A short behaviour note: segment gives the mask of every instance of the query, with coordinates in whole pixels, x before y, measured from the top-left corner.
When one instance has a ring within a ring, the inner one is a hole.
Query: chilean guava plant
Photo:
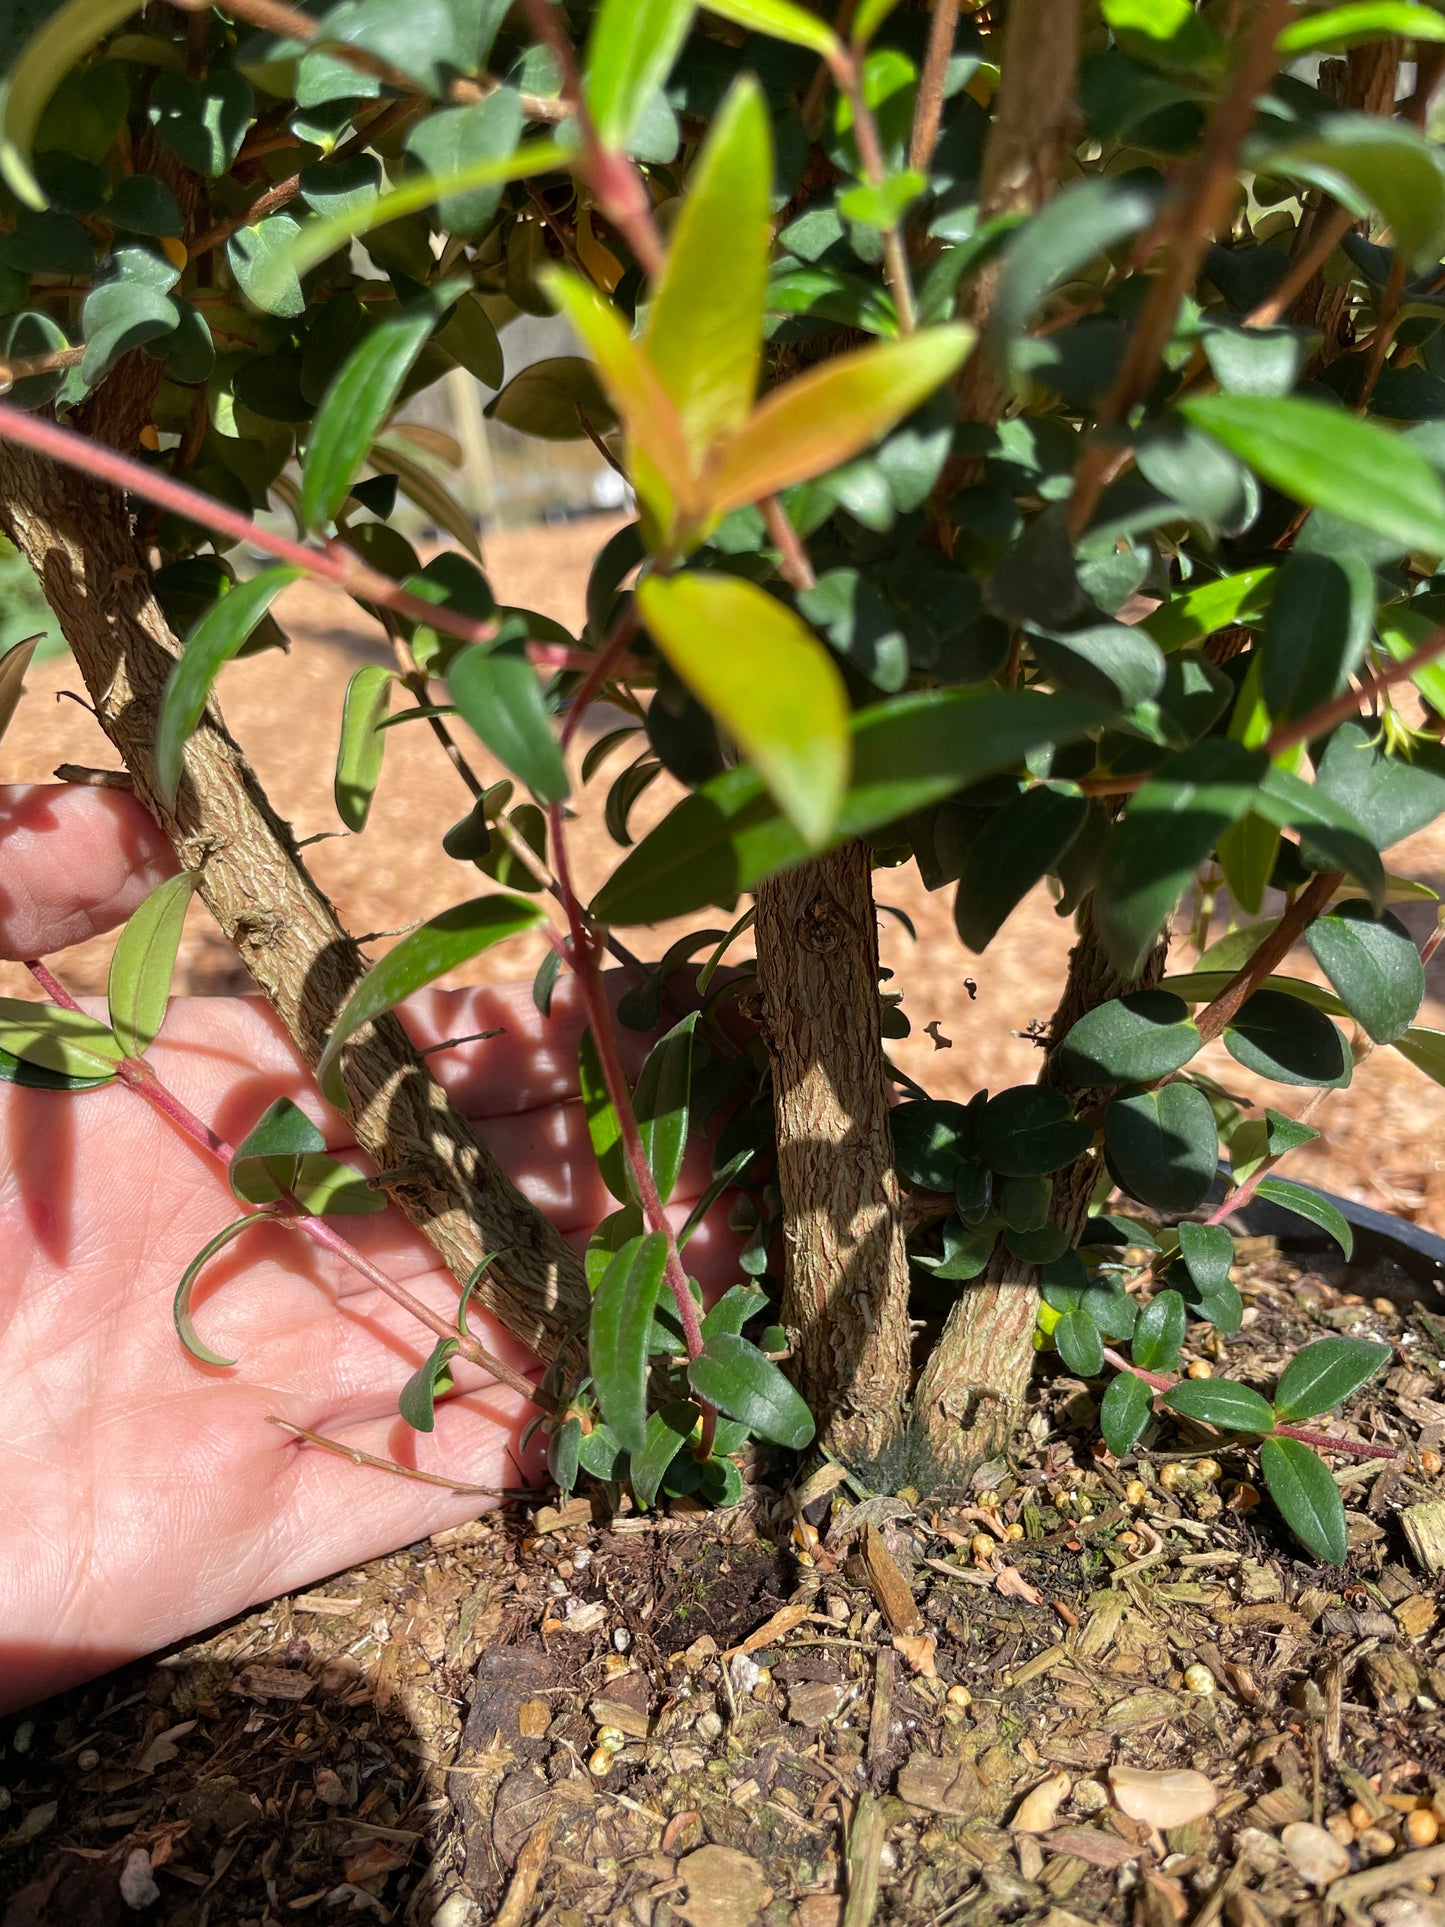
[[[35,571],[107,731],[182,863],[121,934],[103,1024],[36,961],[44,1001],[0,1005],[0,1073],[74,1101],[118,1078],[227,1163],[237,1208],[177,1284],[179,1339],[214,1364],[189,1302],[211,1253],[278,1216],[366,1267],[337,1226],[346,1212],[402,1209],[458,1277],[454,1323],[409,1300],[437,1343],[398,1401],[424,1430],[461,1354],[533,1396],[556,1478],[735,1503],[749,1439],[943,1485],[1008,1444],[1039,1348],[1100,1387],[1103,1440],[1119,1456],[1175,1420],[1258,1440],[1262,1475],[1287,1525],[1320,1558],[1344,1558],[1344,1512],[1321,1452],[1385,1452],[1310,1428],[1380,1369],[1385,1348],[1333,1337],[1301,1351],[1273,1391],[1179,1374],[1187,1322],[1238,1330],[1230,1214],[1259,1195],[1351,1240],[1330,1202],[1276,1172],[1325,1096],[1380,1046],[1445,1082],[1445,1035],[1416,1025],[1425,979],[1386,853],[1445,809],[1445,174],[1432,120],[1445,10],[1418,0],[498,0],[22,0],[1,22],[0,526]],[[314,884],[220,718],[229,659],[283,641],[272,603],[300,575],[340,585],[389,635],[396,665],[362,667],[347,686],[334,792],[343,829],[363,836],[392,728],[429,730],[471,794],[455,821],[419,826],[475,883],[370,966]],[[590,1018],[578,1072],[592,1143],[615,1205],[578,1261],[471,1137],[392,1014],[405,995],[495,945],[545,929],[537,1004],[572,970]],[[953,898],[962,970],[1042,879],[1078,933],[1035,1083],[941,1103],[890,1066],[885,1046],[907,1021],[880,989],[872,871],[907,864]],[[458,367],[492,390],[491,416],[539,439],[589,439],[626,479],[636,518],[598,548],[581,635],[493,599],[469,522],[403,416],[408,399]],[[358,1176],[293,1104],[274,1103],[232,1150],[148,1066],[193,890],[226,932],[375,1170]],[[706,1308],[686,1270],[690,1231],[723,1191],[746,1234],[738,1284]],[[580,788],[601,783],[619,861],[590,903],[574,887],[567,833]],[[565,316],[577,348],[504,381],[498,333],[519,313]],[[711,1128],[716,1184],[681,1230],[665,1214],[690,1129]],[[473,1298],[547,1361],[538,1387],[488,1357],[466,1325]],[[1280,1087],[1280,1108],[1242,1109],[1196,1062],[1210,1040]],[[454,540],[425,564],[392,522],[405,499]],[[662,771],[687,793],[639,842],[629,814]],[[458,718],[510,774],[486,788],[466,765]],[[630,1086],[617,1024],[663,1033]],[[646,926],[679,917],[694,933],[646,965]],[[18,697],[24,651],[0,660],[0,721]],[[626,719],[572,754],[598,700]],[[1198,961],[1169,971],[1170,930],[1188,928]],[[609,954],[632,978],[616,1010],[603,980]],[[1324,983],[1289,968],[1303,944]]]

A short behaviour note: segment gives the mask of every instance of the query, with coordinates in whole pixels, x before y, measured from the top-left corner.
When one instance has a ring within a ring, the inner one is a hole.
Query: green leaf
[[[718,440],[741,428],[751,412],[758,379],[771,228],[772,148],[765,102],[756,82],[746,78],[736,83],[719,110],[691,176],[649,312],[644,351],[676,408],[694,468]]]
[[[643,1231],[643,1220],[640,1206],[632,1201],[601,1220],[588,1242],[584,1258],[584,1271],[589,1291],[595,1291],[613,1256],[631,1240],[640,1237]]]
[[[219,1367],[232,1367],[237,1361],[222,1356],[207,1347],[197,1334],[192,1320],[191,1301],[194,1287],[206,1263],[250,1226],[270,1221],[262,1215],[250,1214],[230,1224],[208,1241],[186,1267],[178,1285],[173,1305],[173,1318],[177,1334],[187,1351],[200,1362]]]
[[[1223,831],[1217,843],[1217,856],[1231,895],[1240,908],[1256,916],[1262,907],[1264,892],[1274,871],[1281,842],[1280,828],[1252,811]]]
[[[619,1118],[609,1096],[593,1032],[590,1027],[583,1031],[579,1046],[579,1073],[580,1093],[592,1148],[604,1182],[615,1199],[624,1204],[632,1197],[632,1191]]]
[[[1062,1045],[1061,1066],[1069,1082],[1078,1087],[1153,1082],[1183,1067],[1202,1046],[1198,1030],[1189,1019],[1187,1005],[1170,991],[1157,990],[1128,993],[1088,1012],[1069,1031]]]
[[[1254,992],[1226,1027],[1222,1038],[1231,1056],[1248,1070],[1283,1083],[1340,1088],[1348,1084],[1352,1073],[1351,1053],[1341,1032],[1325,1013],[1283,991],[1263,988]]]
[[[701,481],[707,511],[717,517],[824,473],[851,459],[908,416],[958,369],[974,342],[973,329],[954,323],[919,331],[903,340],[858,349],[822,363],[770,392],[743,426],[723,446]]]
[[[1240,457],[1266,482],[1305,505],[1324,509],[1373,532],[1393,538],[1432,555],[1445,555],[1445,484],[1419,453],[1397,434],[1337,407],[1296,397],[1273,398],[1215,395],[1194,397],[1179,403],[1180,413]]]
[[[363,207],[351,207],[336,214],[312,219],[288,236],[269,237],[265,249],[252,248],[246,270],[253,284],[245,290],[262,307],[267,301],[290,300],[293,286],[299,296],[299,278],[355,237],[454,196],[461,196],[568,166],[574,157],[568,148],[558,141],[538,140],[504,156],[489,156],[445,174],[427,174],[412,178]],[[268,312],[288,314],[302,309],[287,307],[269,307]]]
[[[1261,566],[1203,583],[1178,594],[1142,620],[1140,625],[1165,651],[1172,651],[1216,633],[1221,629],[1257,618],[1268,606],[1277,571],[1274,567]]]
[[[17,642],[0,654],[0,739],[5,735],[24,690],[24,679],[37,646],[44,638],[43,633]]]
[[[272,1102],[234,1151],[226,1173],[232,1190],[239,1201],[253,1203],[272,1202],[280,1189],[291,1189],[303,1156],[325,1152],[325,1138],[319,1129],[291,1099],[282,1097]]]
[[[417,1432],[430,1433],[435,1429],[435,1399],[451,1390],[454,1381],[449,1365],[450,1360],[460,1348],[460,1341],[452,1336],[438,1340],[429,1356],[407,1381],[398,1399],[398,1413],[404,1422]]]
[[[814,1422],[802,1398],[774,1362],[742,1336],[724,1333],[710,1339],[688,1368],[689,1381],[698,1395],[748,1426],[754,1434],[793,1450],[801,1450],[814,1438]]]
[[[972,1108],[950,1100],[922,1100],[902,1103],[891,1110],[889,1116],[896,1166],[900,1177],[909,1184],[925,1190],[945,1192],[953,1191],[960,1162],[972,1161],[974,1146]]]
[[[129,350],[174,331],[181,319],[177,305],[161,290],[140,281],[126,278],[99,283],[86,296],[80,316],[86,351],[81,364],[81,379],[89,385],[96,386],[119,358]]]
[[[108,978],[108,1009],[114,1036],[127,1056],[140,1056],[149,1048],[164,1021],[177,952],[188,905],[199,879],[195,873],[184,871],[160,883],[129,918],[120,935],[113,954]]]
[[[1338,694],[1361,661],[1370,638],[1375,596],[1373,570],[1357,555],[1292,554],[1277,573],[1264,632],[1259,691],[1274,722],[1285,722],[1306,715]]]
[[[1110,955],[1124,975],[1137,975],[1139,967],[1194,875],[1225,829],[1256,802],[1267,759],[1223,739],[1210,737],[1165,762],[1130,801],[1105,850],[1098,877],[1094,909],[1096,923]]]
[[[1394,1048],[1418,1069],[1437,1083],[1445,1084],[1445,1033],[1422,1026],[1412,1026],[1403,1036],[1394,1042]]]
[[[1277,37],[1276,50],[1287,60],[1314,53],[1340,53],[1356,46],[1395,35],[1420,41],[1445,42],[1445,18],[1434,7],[1411,0],[1354,0],[1349,4],[1330,7],[1321,12],[1292,20]]]
[[[345,696],[333,791],[338,814],[348,829],[358,833],[365,825],[383,761],[386,738],[380,724],[389,711],[395,672],[380,665],[365,665],[350,677]]]
[[[202,718],[217,671],[243,648],[280,592],[305,573],[301,568],[289,565],[267,568],[250,581],[234,586],[201,618],[186,640],[185,649],[167,679],[158,723],[156,758],[158,786],[167,800],[173,802],[179,782],[185,745]]]
[[[1271,1176],[1261,1180],[1256,1188],[1256,1196],[1304,1218],[1320,1227],[1332,1237],[1347,1259],[1351,1257],[1353,1249],[1353,1232],[1348,1222],[1333,1204],[1313,1189],[1295,1181]]]
[[[638,607],[649,632],[687,685],[753,761],[779,805],[809,847],[821,848],[832,834],[847,785],[851,760],[848,699],[841,674],[829,653],[802,621],[766,592],[741,577],[713,573],[644,578],[637,591]]]
[[[1389,1345],[1332,1336],[1307,1345],[1289,1363],[1276,1388],[1273,1413],[1277,1422],[1294,1423],[1323,1414],[1341,1405],[1388,1364],[1393,1352]]]
[[[888,232],[896,230],[909,210],[929,188],[928,177],[922,172],[909,169],[892,174],[880,183],[861,183],[840,192],[837,197],[838,212],[846,221]]]
[[[407,135],[407,149],[435,179],[450,176],[475,167],[506,165],[516,151],[527,124],[521,93],[504,85],[479,101],[425,115]],[[468,191],[441,195],[436,204],[436,223],[447,232],[468,239],[482,235],[498,210],[504,183],[500,180]]]
[[[66,76],[111,31],[135,11],[134,0],[65,0],[29,38],[0,87],[0,173],[14,194],[29,207],[43,210],[48,202],[30,167],[35,137],[47,105]]]
[[[1320,122],[1316,136],[1270,147],[1256,157],[1258,165],[1270,174],[1300,178],[1326,190],[1359,216],[1376,210],[1392,230],[1396,246],[1422,272],[1436,264],[1445,238],[1445,174],[1435,149],[1409,123],[1367,113],[1335,112]]]
[[[698,1013],[692,1011],[654,1045],[639,1074],[633,1100],[644,1151],[661,1199],[666,1204],[676,1186],[684,1158],[688,1134],[693,1042]]]
[[[94,1075],[71,1075],[44,1068],[37,1064],[31,1063],[0,1047],[0,1083],[12,1084],[19,1088],[75,1093],[101,1088],[113,1081],[116,1074],[115,1068]]]
[[[513,936],[533,930],[546,921],[541,907],[511,896],[495,895],[462,902],[419,926],[405,937],[371,970],[353,992],[337,1020],[316,1069],[317,1081],[328,1100],[342,1110],[349,1107],[340,1072],[340,1051],[357,1030],[439,976]]]
[[[604,1418],[628,1452],[641,1452],[646,1442],[647,1369],[653,1312],[667,1265],[667,1240],[660,1231],[629,1240],[613,1258],[597,1287],[592,1306],[588,1353],[589,1365]]]
[[[500,389],[504,377],[505,359],[497,331],[479,295],[472,292],[462,297],[443,326],[433,338],[435,345],[449,355],[462,367],[489,388]]]
[[[284,211],[237,230],[227,242],[227,258],[241,292],[262,312],[284,318],[294,318],[305,313],[306,301],[299,276],[302,271],[293,265],[304,230],[301,222],[292,214]]]
[[[1084,823],[1089,807],[1086,797],[1053,789],[1041,783],[1023,791],[990,816],[971,845],[962,868],[955,901],[955,925],[964,944],[974,952],[983,952],[1002,924],[1038,881],[1054,870]]]
[[[587,439],[581,418],[583,414],[600,433],[617,425],[618,416],[602,387],[592,363],[579,356],[563,356],[541,361],[520,372],[488,403],[484,414],[525,435],[544,440],[577,441]]]
[[[377,324],[348,357],[330,383],[310,431],[302,472],[300,497],[303,525],[311,531],[332,520],[346,497],[375,436],[391,410],[412,367],[458,284],[446,283]]]
[[[548,1472],[564,1495],[570,1494],[577,1482],[581,1436],[581,1422],[576,1416],[568,1416],[551,1436],[548,1443],[547,1456]]]
[[[1089,1125],[1075,1119],[1070,1101],[1062,1093],[1042,1085],[1011,1087],[985,1102],[975,1121],[974,1138],[979,1156],[997,1173],[1013,1176],[1046,1175],[1073,1163],[1090,1145],[1094,1133]]]
[[[596,1423],[590,1431],[584,1431],[579,1441],[578,1458],[581,1468],[595,1478],[607,1482],[616,1482],[626,1475],[628,1454],[610,1427],[604,1423]]]
[[[69,337],[53,318],[37,310],[26,310],[8,317],[0,328],[0,358],[7,362],[44,356],[70,347]],[[63,370],[20,377],[6,393],[5,400],[13,406],[27,410],[43,407],[55,399],[65,379]]]
[[[982,776],[1007,767],[1041,743],[1067,741],[1103,721],[1109,712],[1089,699],[1024,691],[919,691],[853,715],[854,771],[835,832],[835,841],[862,834],[935,802]],[[661,921],[711,903],[731,904],[742,890],[808,856],[808,845],[768,798],[757,773],[745,766],[713,779],[679,805],[619,866],[594,901],[594,914],[609,925]]]
[[[1295,1439],[1267,1437],[1260,1446],[1260,1468],[1272,1499],[1291,1531],[1315,1556],[1335,1565],[1343,1565],[1348,1551],[1347,1528],[1341,1495],[1323,1461],[1308,1447]]]
[[[452,698],[463,718],[503,766],[526,783],[541,804],[564,801],[571,786],[546,707],[538,674],[518,644],[501,643],[491,648],[473,644],[451,659],[445,675]]]
[[[1031,342],[1022,341],[1032,315],[1053,286],[1072,278],[1097,257],[1146,229],[1158,215],[1161,199],[1158,180],[1136,175],[1093,176],[1068,185],[1018,229],[1005,250],[989,324],[989,345],[995,359],[1018,377],[1030,363]]]
[[[1052,1186],[1047,1176],[1008,1177],[999,1188],[998,1207],[1008,1228],[1026,1233],[1041,1230],[1049,1224],[1049,1213],[1052,1197]]]
[[[1097,1327],[1086,1311],[1074,1308],[1061,1316],[1052,1334],[1056,1348],[1068,1369],[1079,1377],[1095,1378],[1103,1371],[1105,1362],[1102,1339]]]
[[[754,1286],[739,1285],[730,1288],[702,1318],[701,1329],[705,1340],[723,1333],[738,1334],[746,1324],[759,1315],[769,1303],[766,1293]]]
[[[1199,1291],[1208,1293],[1230,1284],[1229,1271],[1234,1261],[1234,1242],[1229,1232],[1222,1225],[1185,1223],[1177,1227],[1182,1255],[1192,1281]]]
[[[90,1079],[109,1078],[125,1053],[120,1042],[104,1024],[80,1012],[31,1001],[0,997],[0,1047],[15,1057],[67,1078]]]
[[[157,73],[150,82],[147,117],[159,136],[189,168],[208,179],[218,179],[229,172],[249,128],[254,110],[254,93],[249,81],[233,67],[218,64],[200,81],[178,73]]]
[[[1378,850],[1384,850],[1416,830],[1426,827],[1445,810],[1445,781],[1437,770],[1386,754],[1372,741],[1370,732],[1360,723],[1350,722],[1333,731],[1319,766],[1315,790],[1347,810]]]
[[[661,1408],[648,1417],[643,1448],[632,1456],[629,1476],[634,1498],[642,1510],[650,1508],[672,1463],[694,1433],[701,1415],[696,1406],[687,1401],[676,1401]]]
[[[768,35],[817,54],[832,62],[842,53],[842,45],[835,33],[815,14],[789,0],[705,0],[706,11],[750,31]]]
[[[1108,1385],[1100,1402],[1099,1423],[1105,1443],[1115,1458],[1122,1458],[1130,1452],[1147,1425],[1153,1410],[1151,1390],[1146,1381],[1131,1372],[1120,1371]]]
[[[1210,1101],[1199,1088],[1177,1081],[1153,1090],[1113,1098],[1105,1118],[1104,1141],[1108,1168],[1122,1190],[1143,1203],[1166,1212],[1192,1211],[1206,1196],[1218,1166],[1218,1133]]]
[[[1163,1405],[1185,1417],[1209,1423],[1223,1430],[1253,1433],[1268,1432],[1275,1420],[1270,1402],[1250,1388],[1229,1380],[1186,1379],[1165,1394]]]
[[[1393,1043],[1406,1032],[1424,1000],[1426,984],[1419,952],[1404,925],[1388,911],[1376,920],[1368,904],[1358,899],[1339,903],[1327,914],[1316,919],[1305,933],[1309,949],[1350,1012],[1376,1043]]]
[[[615,152],[626,152],[631,137],[654,94],[663,86],[692,23],[695,0],[605,0],[596,13],[588,41],[584,93],[601,145]]]
[[[1141,1369],[1157,1373],[1173,1372],[1179,1368],[1181,1349],[1186,1327],[1186,1310],[1183,1298],[1177,1290],[1167,1289],[1156,1294],[1140,1313],[1132,1337],[1131,1349],[1133,1361]]]

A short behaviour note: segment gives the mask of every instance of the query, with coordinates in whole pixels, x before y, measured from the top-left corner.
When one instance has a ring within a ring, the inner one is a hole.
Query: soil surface
[[[926,1493],[872,1494],[831,1468],[790,1494],[786,1466],[753,1465],[739,1511],[640,1517],[584,1498],[474,1522],[245,1616],[211,1635],[0,1724],[0,1892],[4,1927],[101,1927],[138,1918],[180,1927],[270,1927],[295,1920],[568,1927],[599,1921],[699,1927],[1142,1923],[1142,1927],[1320,1927],[1337,1918],[1385,1927],[1438,1927],[1445,1918],[1445,1648],[1439,1580],[1418,1545],[1432,1518],[1445,1559],[1445,1310],[1381,1295],[1341,1265],[1310,1272],[1265,1248],[1240,1275],[1247,1322],[1229,1348],[1235,1373],[1268,1387],[1300,1344],[1329,1331],[1387,1340],[1391,1366],[1353,1405],[1345,1433],[1398,1447],[1395,1459],[1342,1460],[1351,1557],[1345,1570],[1314,1566],[1281,1532],[1247,1451],[1198,1429],[1150,1432],[1125,1462],[1099,1455],[1091,1396],[1052,1363],[1016,1453],[980,1471],[971,1504],[939,1506]]]
[[[1249,1451],[1171,1420],[1123,1463],[1100,1454],[1092,1395],[1047,1360],[1028,1432],[976,1479],[972,1504],[940,1505],[925,1490],[876,1495],[831,1468],[796,1492],[788,1463],[754,1462],[736,1514],[610,1512],[599,1499],[490,1516],[315,1587],[0,1725],[0,1920],[4,1927],[104,1927],[130,1920],[222,1927],[352,1919],[458,1927],[633,1921],[640,1927],[868,1927],[868,1922],[1233,1927],[1371,1920],[1379,1927],[1445,1927],[1445,1643],[1439,1566],[1445,1555],[1445,1303],[1427,1287],[1321,1260],[1312,1271],[1258,1239],[1242,1253],[1246,1327],[1227,1349],[1230,1374],[1269,1387],[1298,1346],[1331,1331],[1388,1340],[1392,1365],[1351,1407],[1345,1432],[1395,1449],[1391,1460],[1332,1460],[1348,1506],[1351,1560],[1342,1572],[1304,1559],[1260,1493]],[[1027,1028],[1052,1010],[1070,935],[1042,893],[1025,902],[983,959],[957,950],[949,906],[900,873],[879,880],[919,933],[885,918],[884,952],[915,1028],[896,1060],[939,1096],[1029,1079],[1037,1061]],[[227,668],[222,703],[269,791],[303,836],[336,830],[330,779],[345,673],[386,655],[345,602],[301,588],[281,607],[294,649]],[[353,929],[390,931],[472,893],[474,873],[432,853],[468,798],[424,734],[396,730],[367,837],[330,837],[308,854]],[[1383,1050],[1319,1114],[1326,1136],[1292,1167],[1302,1176],[1445,1231],[1445,1093]],[[487,563],[499,598],[577,621],[589,560],[613,524],[602,521],[490,538]],[[42,667],[0,753],[0,780],[46,780],[58,762],[113,765],[64,658]],[[246,980],[198,911],[187,929],[181,989],[237,992]],[[1393,852],[1394,870],[1436,886],[1445,875],[1445,825]],[[596,882],[612,862],[595,782],[577,833],[583,879]],[[56,966],[76,991],[102,991],[109,943],[72,949]],[[634,812],[640,831],[672,800],[659,782]],[[518,947],[487,972],[529,975],[538,958]],[[640,953],[658,956],[675,931],[630,932]],[[1445,1024],[1439,961],[1422,1022]],[[1218,1363],[1207,1327],[1194,1330],[1197,1357]],[[0,992],[25,994],[23,974],[0,969]]]

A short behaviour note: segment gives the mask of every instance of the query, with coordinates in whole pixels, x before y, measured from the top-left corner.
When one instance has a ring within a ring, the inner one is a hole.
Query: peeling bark
[[[340,1009],[366,969],[361,952],[307,872],[290,829],[273,810],[213,705],[187,747],[178,798],[169,806],[157,790],[154,750],[159,702],[178,649],[152,591],[150,571],[118,493],[9,445],[0,447],[0,524],[34,569],[75,656],[102,726],[133,776],[136,793],[171,839],[182,865],[197,873],[199,893],[312,1068]],[[389,1194],[430,1241],[457,1279],[465,1279],[486,1251],[501,1251],[478,1295],[512,1335],[543,1356],[553,1356],[589,1302],[578,1258],[538,1211],[522,1198],[431,1076],[394,1016],[365,1028],[344,1057],[356,1141],[375,1163]],[[130,447],[148,414],[146,388],[121,368],[91,405],[86,430],[115,446]]]
[[[890,1131],[879,1021],[877,928],[868,848],[856,841],[759,886],[756,927],[763,1027],[772,1060],[780,1184],[785,1214],[784,1321],[799,1334],[799,1386],[813,1409],[823,1444],[846,1460],[873,1459],[901,1429],[908,1375],[908,1271]]]

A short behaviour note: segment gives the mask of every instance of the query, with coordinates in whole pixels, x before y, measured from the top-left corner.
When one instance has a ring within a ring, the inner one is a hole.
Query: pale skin
[[[116,1085],[75,1096],[0,1086],[0,1714],[198,1632],[237,1612],[472,1517],[495,1501],[414,1483],[301,1444],[265,1421],[271,1414],[368,1452],[470,1484],[513,1488],[539,1473],[537,1441],[523,1454],[519,1437],[536,1408],[473,1367],[459,1373],[464,1393],[441,1404],[434,1434],[413,1433],[396,1415],[397,1392],[431,1347],[432,1335],[355,1272],[292,1231],[250,1231],[213,1264],[195,1295],[195,1321],[208,1345],[239,1362],[228,1371],[197,1364],[175,1339],[170,1306],[178,1278],[195,1250],[239,1212],[220,1169],[137,1096]],[[598,1178],[575,1095],[579,1008],[564,976],[548,1023],[537,1015],[526,983],[417,996],[402,1015],[421,1044],[504,1026],[504,1035],[432,1056],[430,1063],[516,1183],[578,1246],[613,1204]],[[174,864],[164,837],[128,795],[49,787],[0,790],[0,956],[50,959],[63,982],[65,946],[119,924]],[[277,1021],[258,998],[177,998],[149,1058],[163,1082],[220,1135],[236,1142],[276,1096],[291,1096],[345,1154],[345,1123],[322,1104]],[[396,1210],[336,1222],[373,1262],[451,1318],[457,1286]],[[708,1288],[728,1284],[735,1245],[722,1222],[703,1226],[688,1248],[689,1267]],[[494,1354],[531,1373],[534,1362],[483,1313],[469,1323]],[[679,1221],[707,1181],[706,1156],[691,1154],[671,1210]]]

